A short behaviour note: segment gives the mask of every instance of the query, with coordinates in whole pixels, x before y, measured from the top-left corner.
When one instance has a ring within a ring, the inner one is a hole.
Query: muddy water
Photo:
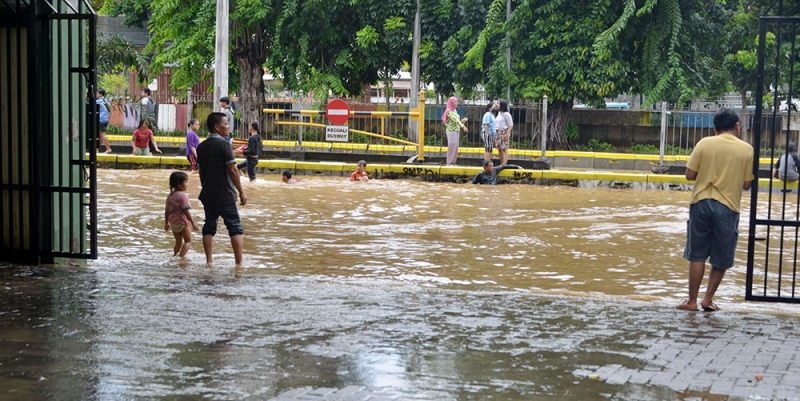
[[[687,192],[622,190],[510,185],[492,187],[457,184],[380,180],[358,185],[339,178],[311,177],[296,185],[284,185],[274,176],[267,176],[253,184],[244,184],[250,203],[240,210],[246,233],[244,271],[251,274],[318,275],[329,277],[372,277],[433,286],[447,285],[468,288],[507,289],[587,296],[635,298],[673,304],[685,296],[688,263],[682,258],[689,196]],[[100,258],[92,267],[163,268],[179,265],[170,255],[173,238],[163,232],[163,199],[168,192],[167,171],[102,171],[100,190]],[[720,302],[742,304],[745,281],[747,212],[743,213],[741,224],[742,234],[735,267],[718,293]],[[223,233],[215,238],[215,268],[232,269],[233,258],[221,219],[218,224]],[[199,178],[192,176],[189,192],[196,219],[202,225],[202,204],[195,199],[199,191]],[[205,268],[199,234],[187,264],[189,269]]]
[[[215,240],[215,264],[206,267],[198,235],[187,262],[171,258],[172,238],[163,231],[163,206],[167,191],[167,171],[103,171],[99,172],[100,258],[83,267],[28,268],[0,266],[0,399],[268,399],[296,389],[357,386],[398,399],[452,400],[461,399],[672,399],[677,395],[665,386],[603,383],[582,375],[603,366],[646,367],[648,361],[634,357],[656,339],[702,327],[709,329],[763,324],[799,326],[776,318],[723,315],[716,320],[696,320],[671,309],[685,294],[687,264],[682,258],[689,193],[527,186],[521,185],[489,187],[404,181],[348,182],[338,178],[309,178],[299,185],[284,185],[272,176],[245,186],[250,202],[241,211],[246,234],[244,266],[236,270],[224,230]],[[745,250],[741,241],[736,265],[720,287],[717,302],[729,311],[755,312],[768,306],[743,303]],[[203,220],[196,175],[188,190],[198,222]],[[746,215],[742,215],[742,239],[746,234]],[[798,309],[782,307],[789,316]]]

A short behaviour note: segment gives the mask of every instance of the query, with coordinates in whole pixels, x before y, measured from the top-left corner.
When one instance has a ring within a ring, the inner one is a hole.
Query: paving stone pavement
[[[585,344],[570,351],[579,361],[586,357],[587,363],[578,363],[578,367],[571,372],[576,386],[582,386],[594,382],[604,384],[604,393],[597,393],[597,399],[642,400],[657,399],[704,400],[800,400],[800,319],[791,315],[774,315],[746,312],[696,313],[666,310],[655,311],[644,317],[634,309],[606,309],[600,314],[616,321],[618,326],[628,326],[628,349],[611,350],[619,340],[611,337],[605,347],[598,343],[595,350]],[[271,400],[278,401],[322,400],[331,401],[432,399],[482,399],[445,392],[436,395],[404,393],[390,387],[371,387],[360,385],[349,385],[338,388],[330,387],[298,387],[280,394]],[[598,351],[615,353],[629,358],[626,362],[602,364],[592,362],[590,354]],[[575,399],[593,399],[585,396],[573,397],[562,391],[550,392],[551,397],[534,397],[530,398]],[[609,325],[597,325],[597,331],[609,332]],[[593,336],[584,334],[584,339]],[[507,399],[501,396],[494,399]]]

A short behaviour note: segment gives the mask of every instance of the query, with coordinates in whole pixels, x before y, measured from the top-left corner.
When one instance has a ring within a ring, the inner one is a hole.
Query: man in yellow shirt
[[[690,203],[690,214],[687,229],[687,239],[684,256],[689,262],[689,299],[676,308],[683,310],[697,311],[699,288],[705,273],[705,263],[708,258],[712,267],[709,273],[708,286],[704,297],[699,305],[706,312],[720,310],[713,301],[713,297],[727,269],[733,266],[735,250],[737,245],[741,195],[743,190],[749,190],[754,178],[753,170],[754,152],[752,146],[739,139],[740,124],[738,115],[731,109],[722,109],[714,115],[715,136],[704,138],[697,143],[687,164],[686,179],[695,182]]]

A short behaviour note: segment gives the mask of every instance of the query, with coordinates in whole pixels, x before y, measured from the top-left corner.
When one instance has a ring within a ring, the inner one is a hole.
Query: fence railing
[[[700,139],[714,135],[713,121],[714,111],[671,110],[607,110],[595,121],[578,121],[580,138],[572,143],[578,150],[647,153],[669,156],[688,155]],[[447,147],[445,128],[440,119],[446,106],[425,102],[423,111],[406,103],[379,104],[369,103],[348,103],[352,112],[348,124],[352,133],[349,142],[335,144],[344,151],[357,151],[365,145],[393,145],[439,147]],[[327,122],[323,111],[314,109],[311,102],[295,102],[272,99],[261,122],[264,140],[304,142],[324,142]],[[509,145],[511,150],[536,151],[554,150],[545,148],[547,141],[543,141],[543,121],[546,117],[546,100],[534,104],[510,108],[514,124]],[[764,114],[762,124],[768,134],[762,136],[761,157],[769,157],[773,145],[799,141],[800,113],[777,112]],[[157,123],[159,130],[184,132],[190,116],[201,119],[201,127],[205,126],[204,118],[213,110],[213,103],[208,101],[191,104],[158,104]],[[481,123],[485,106],[458,106],[457,112],[467,118],[468,133],[461,133],[460,146],[467,148],[482,148]],[[138,115],[129,105],[126,111],[112,111],[111,124],[132,131],[138,124]],[[747,112],[742,124],[752,133],[754,113]],[[416,118],[421,115],[424,123],[422,133],[423,143],[419,143],[418,135],[420,123]],[[602,149],[588,147],[588,141],[610,145]],[[247,123],[238,120],[239,132],[246,129]],[[607,133],[616,130],[614,135]]]

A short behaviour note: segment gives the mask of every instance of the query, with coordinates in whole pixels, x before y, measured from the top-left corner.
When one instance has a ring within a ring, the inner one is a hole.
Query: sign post
[[[325,137],[326,141],[347,142],[349,141],[349,127],[346,125],[349,118],[350,112],[349,106],[343,100],[335,99],[328,104],[325,110],[326,116],[331,125],[326,125],[326,133]]]

